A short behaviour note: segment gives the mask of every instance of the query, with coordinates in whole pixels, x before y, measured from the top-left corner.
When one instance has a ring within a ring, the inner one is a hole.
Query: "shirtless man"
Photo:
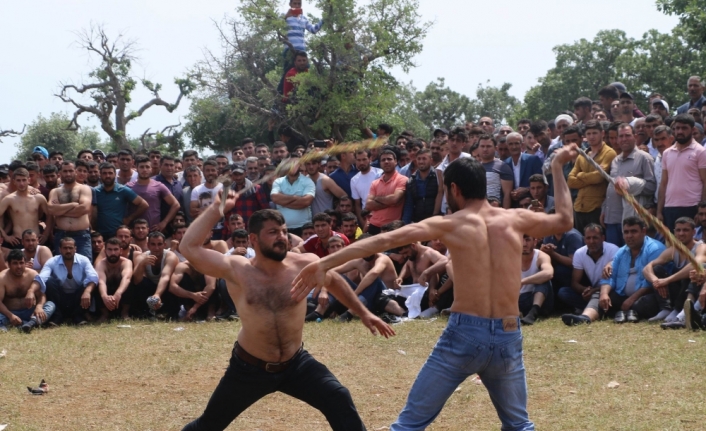
[[[287,229],[281,214],[273,210],[260,210],[254,213],[249,220],[250,241],[257,255],[250,260],[238,255],[226,256],[201,246],[216,222],[223,216],[219,209],[220,196],[216,196],[212,205],[204,209],[188,230],[183,239],[182,251],[190,263],[201,273],[226,280],[228,291],[238,311],[242,324],[227,371],[214,392],[202,416],[186,426],[184,431],[223,430],[246,408],[267,394],[279,391],[306,402],[324,414],[333,430],[365,430],[364,426],[356,410],[348,390],[344,388],[326,367],[318,362],[303,348],[302,339],[306,302],[302,300],[294,301],[290,295],[291,283],[297,273],[309,263],[319,259],[313,254],[287,253]],[[390,327],[365,309],[338,274],[325,274],[321,284],[359,314],[363,323],[374,335],[378,332],[387,337],[395,333]]]
[[[130,305],[137,308],[138,314],[145,310],[145,305],[149,306],[150,312],[160,310],[163,306],[166,313],[171,313],[170,317],[175,317],[177,311],[174,307],[174,302],[172,296],[168,291],[170,279],[179,260],[175,254],[167,250],[164,236],[160,231],[150,232],[148,239],[148,251],[142,253],[137,260],[132,279],[135,285],[135,293],[133,301]]]
[[[111,312],[120,309],[121,319],[127,319],[129,316],[129,304],[121,303],[122,298],[129,288],[133,270],[133,265],[131,260],[121,256],[121,243],[119,239],[115,238],[111,238],[105,244],[104,252],[105,258],[98,262],[95,269],[98,275],[98,291],[100,295],[101,304],[100,308],[101,316],[96,323],[103,323],[107,321]]]
[[[133,225],[132,234],[132,244],[138,246],[142,250],[148,250],[148,235],[150,231],[148,222],[144,219],[141,218],[134,221]]]
[[[520,330],[518,299],[520,287],[522,238],[524,233],[534,237],[543,237],[566,231],[573,227],[572,202],[562,167],[576,156],[575,144],[565,145],[556,154],[551,166],[555,193],[555,214],[538,213],[523,209],[508,210],[490,207],[486,199],[486,175],[482,164],[470,158],[461,158],[451,163],[444,172],[444,185],[451,214],[443,217],[433,217],[353,244],[308,266],[293,282],[292,295],[295,300],[306,297],[310,289],[323,286],[328,270],[351,260],[416,242],[440,239],[450,250],[455,283],[453,303],[448,325],[419,374],[408,396],[407,404],[395,423],[391,425],[391,431],[426,429],[436,417],[449,397],[469,375],[478,373],[494,404],[504,429],[533,430],[527,411],[527,390],[522,354],[522,336]]]
[[[9,252],[7,259],[8,268],[0,273],[0,332],[6,332],[8,323],[16,327],[20,326],[24,332],[29,332],[35,327],[47,321],[52,315],[55,309],[53,302],[47,302],[46,297],[41,290],[40,285],[35,279],[37,272],[27,267],[22,251],[14,249]]]
[[[50,191],[48,202],[48,213],[54,217],[54,243],[55,253],[59,253],[61,238],[70,237],[74,239],[76,246],[76,252],[92,260],[92,253],[90,239],[90,218],[92,199],[92,189],[88,186],[77,183],[74,164],[68,160],[61,163],[60,174],[62,185]]]
[[[0,216],[0,233],[4,241],[3,248],[12,249],[22,249],[22,233],[27,230],[32,230],[40,233],[39,220],[42,215],[47,214],[47,201],[41,193],[32,195],[29,192],[29,175],[27,170],[22,167],[13,171],[13,182],[17,191],[9,194],[0,201],[0,214],[8,214],[12,224],[12,233],[8,234],[5,230],[4,217]],[[53,228],[53,218],[48,215],[46,228],[39,240],[42,244],[47,241]]]
[[[126,225],[120,225],[117,230],[115,236],[119,241],[120,251],[121,257],[128,259],[132,262],[134,267],[136,263],[136,258],[142,253],[142,249],[138,245],[131,244],[132,238],[131,230]],[[97,264],[106,257],[104,248],[95,259],[95,265],[99,265]]]
[[[51,251],[48,247],[39,244],[38,236],[33,230],[29,229],[23,232],[22,235],[23,252],[25,259],[25,263],[27,267],[38,272],[42,269],[47,260],[53,257]]]
[[[399,248],[398,254],[407,259],[398,277],[397,284],[401,285],[404,279],[411,275],[413,284],[421,284],[419,278],[422,273],[436,264],[444,265],[448,262],[448,258],[432,248],[423,245],[417,242]],[[431,289],[435,289],[438,284],[438,277],[433,276],[425,277],[425,281],[428,281]]]
[[[216,298],[219,296],[213,296],[216,289],[216,278],[202,274],[195,270],[189,261],[178,263],[170,280],[169,290],[177,299],[177,304],[185,307],[186,313],[183,317],[180,314],[180,320],[192,321],[202,306],[205,306],[206,312],[205,317],[207,321],[213,320],[216,313]]]

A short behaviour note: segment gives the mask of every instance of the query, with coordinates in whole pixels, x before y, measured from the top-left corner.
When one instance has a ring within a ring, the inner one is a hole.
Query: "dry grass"
[[[7,357],[0,359],[0,424],[9,423],[8,431],[31,430],[177,430],[201,413],[226,366],[239,324],[180,324],[133,322],[130,329],[120,329],[114,324],[83,328],[67,327],[38,331],[28,336],[14,331],[0,335],[0,350],[7,349]],[[665,331],[647,324],[617,326],[607,321],[585,327],[567,328],[556,318],[525,329],[525,362],[528,372],[530,416],[540,430],[703,430],[705,395],[699,372],[703,369],[706,338],[700,333]],[[305,325],[306,349],[328,366],[350,390],[369,431],[387,428],[401,410],[414,378],[446,323],[442,319],[432,322],[411,322],[397,325],[398,336],[390,341],[369,336],[360,323],[342,324],[331,322]],[[323,415],[301,402],[278,393],[258,402],[237,419],[229,429],[250,430],[329,430]],[[430,430],[480,430],[499,429],[499,421],[483,387],[468,380],[460,386]],[[43,396],[30,396],[24,386],[37,384],[43,377],[50,383],[50,394]],[[609,390],[606,385],[614,379],[621,386]],[[185,331],[173,330],[184,325]]]

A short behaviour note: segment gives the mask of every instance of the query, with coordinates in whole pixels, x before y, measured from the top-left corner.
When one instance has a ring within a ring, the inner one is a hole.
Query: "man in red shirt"
[[[320,257],[324,257],[329,254],[327,245],[330,237],[335,236],[340,237],[346,246],[350,244],[350,242],[344,234],[336,232],[332,230],[332,220],[331,216],[325,213],[319,213],[313,217],[313,220],[315,235],[311,236],[308,240],[294,249],[296,251],[303,253],[313,253]]]
[[[397,158],[395,153],[391,150],[383,150],[380,156],[380,165],[383,171],[383,175],[372,182],[365,206],[366,209],[372,211],[372,215],[367,232],[373,235],[380,233],[382,226],[393,221],[401,219],[404,205],[404,200],[407,181],[407,177],[400,174],[396,171]]]
[[[308,72],[308,57],[306,53],[302,51],[300,51],[295,54],[294,67],[285,73],[283,95],[282,103],[290,103],[290,94],[294,89],[296,87],[296,83],[291,79],[300,73],[304,73]]]

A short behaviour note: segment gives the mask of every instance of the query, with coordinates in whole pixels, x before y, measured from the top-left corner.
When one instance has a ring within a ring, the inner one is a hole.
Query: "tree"
[[[479,84],[476,91],[476,99],[471,101],[465,116],[466,120],[477,122],[482,116],[490,116],[494,121],[496,126],[507,124],[517,116],[522,107],[521,101],[515,97],[510,95],[509,91],[512,86],[510,83],[503,83],[501,87],[484,86]]]
[[[27,127],[26,130],[17,146],[18,151],[13,159],[20,160],[29,160],[31,156],[33,148],[37,146],[43,146],[49,151],[61,151],[66,159],[72,160],[81,149],[95,149],[99,147],[100,137],[98,132],[93,129],[85,129],[80,131],[72,130],[67,130],[66,125],[71,120],[68,115],[61,113],[53,113],[47,118],[39,115],[36,120]]]
[[[468,97],[452,90],[446,86],[444,78],[437,78],[437,81],[431,83],[421,92],[416,92],[414,99],[414,107],[418,113],[419,120],[425,125],[429,134],[438,128],[444,128],[449,129],[456,125],[465,122],[465,115],[471,106],[471,102]]]
[[[79,116],[85,113],[93,115],[99,120],[102,129],[116,144],[118,148],[129,148],[126,128],[131,121],[141,116],[148,109],[154,106],[161,106],[171,113],[176,109],[184,96],[188,96],[194,90],[194,83],[188,78],[174,80],[179,89],[179,95],[173,104],[162,99],[159,94],[162,84],[153,83],[145,79],[141,80],[142,85],[149,90],[153,98],[145,103],[137,111],[129,111],[129,105],[132,100],[132,93],[138,82],[132,75],[132,64],[135,59],[135,42],[126,41],[119,35],[112,43],[102,27],[91,27],[90,29],[79,34],[79,42],[82,48],[100,59],[100,66],[88,74],[92,81],[83,85],[64,84],[56,96],[66,103],[72,104],[76,109],[67,127],[71,129],[79,129]],[[70,95],[75,93],[91,101],[85,102]]]
[[[14,137],[22,135],[25,132],[26,124],[21,131],[17,131],[13,129],[9,129],[5,130],[4,129],[0,129],[0,138],[5,137]],[[2,142],[1,138],[0,142]]]
[[[242,0],[238,9],[238,16],[217,24],[223,53],[207,52],[206,58],[194,68],[201,77],[200,103],[193,103],[196,108],[190,116],[189,134],[205,145],[222,145],[222,139],[238,130],[247,130],[274,121],[276,126],[286,123],[310,137],[333,137],[342,141],[359,135],[370,120],[388,117],[397,104],[396,97],[399,83],[384,70],[395,66],[407,71],[415,65],[411,59],[423,49],[421,43],[431,24],[423,22],[417,12],[418,0],[372,0],[359,8],[354,0],[317,0],[314,4],[323,13],[324,27],[314,36],[307,35],[310,72],[295,77],[296,91],[284,104],[277,87],[283,72],[282,49],[288,45],[286,23],[278,13],[279,0]],[[222,120],[212,121],[200,114],[207,111],[219,112]],[[310,17],[314,23],[318,18]]]
[[[668,15],[676,15],[679,19],[680,23],[678,27],[683,29],[698,42],[702,43],[706,43],[706,0],[657,0],[657,9]]]

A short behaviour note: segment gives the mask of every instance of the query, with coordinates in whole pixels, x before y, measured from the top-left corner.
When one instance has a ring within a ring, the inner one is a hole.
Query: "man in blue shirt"
[[[343,189],[347,196],[351,196],[350,180],[359,172],[355,165],[355,155],[352,151],[348,153],[342,153],[338,156],[340,164],[338,168],[328,176],[342,189]]]
[[[612,262],[610,273],[610,278],[600,280],[601,287],[599,292],[595,292],[581,315],[568,315],[562,316],[564,323],[572,325],[594,321],[604,314],[615,314],[615,323],[634,322],[655,316],[659,311],[659,305],[653,289],[643,276],[643,268],[650,262],[656,259],[666,249],[663,243],[646,236],[646,223],[638,217],[628,217],[623,222],[623,235],[626,244],[618,250]]]
[[[96,205],[94,210],[93,225],[96,231],[100,232],[104,239],[109,239],[114,237],[119,226],[124,225],[129,225],[136,218],[142,215],[148,207],[148,203],[129,188],[116,182],[116,175],[115,168],[112,164],[104,163],[100,167],[100,172],[102,185],[95,188],[96,192]],[[133,211],[128,213],[128,204],[132,203],[137,208]]]
[[[406,197],[403,211],[402,220],[407,224],[414,222],[418,222],[439,213],[441,204],[441,195],[435,170],[431,168],[431,151],[428,149],[423,149],[418,151],[416,159],[418,170],[412,175],[408,181],[406,191]]]
[[[89,258],[76,253],[76,244],[74,239],[70,237],[63,237],[60,242],[60,255],[48,260],[35,280],[40,284],[42,292],[46,292],[47,299],[57,306],[52,320],[59,324],[64,319],[73,318],[73,323],[82,324],[86,322],[86,314],[92,306],[91,295],[98,282],[98,276]]]

